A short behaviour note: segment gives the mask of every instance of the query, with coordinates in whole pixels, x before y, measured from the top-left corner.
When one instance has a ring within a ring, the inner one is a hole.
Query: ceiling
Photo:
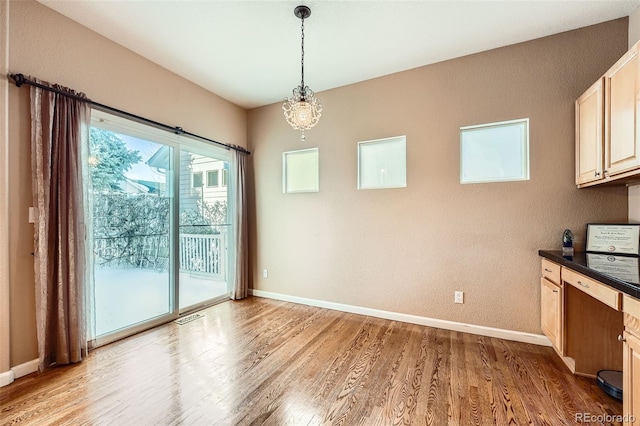
[[[116,1],[112,0],[38,0],[39,2],[171,71],[244,108],[252,108],[283,100],[300,81],[300,20],[293,15],[293,7],[303,3],[311,8],[312,14],[305,22],[305,83],[317,92],[441,61],[627,16],[640,4],[640,0],[500,1],[405,1],[397,0],[377,1],[283,0],[279,1],[215,0]]]

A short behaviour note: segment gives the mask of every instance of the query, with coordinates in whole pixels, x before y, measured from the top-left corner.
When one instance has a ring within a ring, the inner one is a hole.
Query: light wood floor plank
[[[0,390],[0,425],[297,425],[520,425],[573,425],[576,413],[622,415],[622,404],[599,390],[593,380],[572,376],[550,348],[432,328],[254,297],[241,301],[223,303],[202,311],[204,317],[183,325],[171,323],[97,349],[82,363],[27,376]]]

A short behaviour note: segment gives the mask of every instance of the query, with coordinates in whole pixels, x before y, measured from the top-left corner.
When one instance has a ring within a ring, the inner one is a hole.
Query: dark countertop
[[[544,250],[538,250],[540,256],[587,276],[636,298],[640,298],[640,258],[632,256],[613,255],[601,253],[597,253],[575,252],[573,256],[563,256],[562,251]]]

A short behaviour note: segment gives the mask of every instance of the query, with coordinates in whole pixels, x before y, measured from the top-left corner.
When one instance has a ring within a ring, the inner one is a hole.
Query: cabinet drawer
[[[620,292],[592,279],[567,268],[562,268],[562,277],[563,281],[568,283],[593,297],[603,303],[620,312],[621,304],[621,294]]]
[[[640,300],[625,294],[623,297],[623,303],[622,307],[622,311],[633,316],[640,319]]]
[[[557,284],[561,284],[561,279],[560,281],[561,273],[561,266],[542,257],[541,268],[541,275],[551,281]]]
[[[627,313],[624,313],[624,330],[640,338],[640,319]]]

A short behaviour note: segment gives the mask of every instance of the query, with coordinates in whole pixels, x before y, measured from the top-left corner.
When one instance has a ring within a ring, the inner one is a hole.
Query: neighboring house
[[[228,163],[201,155],[182,150],[180,154],[180,168],[181,168],[179,189],[180,207],[180,212],[202,208],[203,204],[212,205],[217,201],[227,202],[228,178]],[[169,158],[169,147],[163,146],[147,160],[148,165],[163,171],[168,170]]]
[[[146,194],[151,192],[149,187],[141,183],[125,177],[124,181],[119,184],[120,189],[124,192],[128,194]]]

